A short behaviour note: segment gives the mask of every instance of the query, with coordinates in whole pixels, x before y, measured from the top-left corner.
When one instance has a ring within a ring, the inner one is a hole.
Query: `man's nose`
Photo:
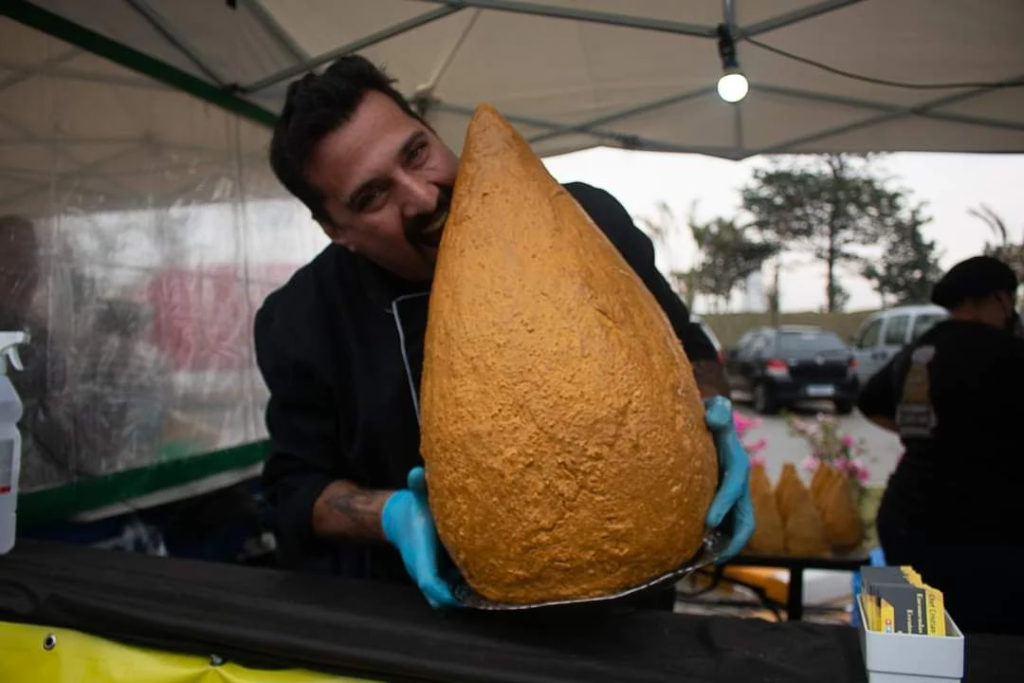
[[[411,176],[405,176],[402,181],[402,216],[407,219],[433,212],[437,207],[439,196],[439,190],[434,184]]]

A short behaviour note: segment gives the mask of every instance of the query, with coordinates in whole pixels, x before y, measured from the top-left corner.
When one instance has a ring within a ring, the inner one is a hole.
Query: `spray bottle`
[[[22,416],[23,406],[7,374],[10,367],[22,372],[23,367],[17,352],[17,346],[29,343],[28,335],[23,332],[0,332],[0,555],[9,552],[14,545],[16,530],[16,511],[21,459],[22,439],[17,425]]]

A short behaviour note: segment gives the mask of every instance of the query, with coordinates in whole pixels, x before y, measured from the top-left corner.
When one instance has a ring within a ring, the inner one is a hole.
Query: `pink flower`
[[[808,456],[800,463],[800,468],[808,472],[814,472],[818,468],[820,464],[820,460],[813,456]]]
[[[841,439],[842,444],[847,448],[851,448],[855,445],[855,441],[852,436],[848,435],[844,435]]]
[[[763,438],[755,442],[747,444],[743,444],[747,452],[752,455],[761,452],[767,448],[767,440]]]
[[[870,473],[865,463],[858,459],[859,460],[850,461],[848,473],[862,483],[866,483],[870,478]]]
[[[856,460],[841,459],[836,464],[837,469],[844,473],[848,477],[864,483],[870,480],[870,472],[864,462],[858,459]]]
[[[733,414],[736,432],[741,436],[748,431],[761,426],[763,422],[759,419],[755,418],[748,418],[735,411]]]
[[[766,464],[766,460],[763,457],[752,454],[750,456],[750,462],[752,467],[759,465],[765,468]]]

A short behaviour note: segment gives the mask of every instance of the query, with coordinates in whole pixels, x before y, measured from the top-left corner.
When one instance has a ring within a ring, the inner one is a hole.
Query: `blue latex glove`
[[[749,486],[750,460],[738,437],[735,427],[732,404],[728,399],[718,396],[705,401],[705,422],[712,431],[718,457],[720,470],[723,474],[721,485],[708,512],[707,523],[712,529],[720,526],[726,518],[730,516],[733,537],[729,545],[717,562],[721,563],[736,555],[747,544],[755,529],[755,520]]]
[[[440,561],[444,555],[428,504],[425,473],[421,466],[410,471],[408,478],[408,488],[394,493],[387,499],[382,512],[382,524],[385,537],[400,553],[407,571],[431,605],[436,608],[458,606],[449,585],[440,575],[441,570]]]

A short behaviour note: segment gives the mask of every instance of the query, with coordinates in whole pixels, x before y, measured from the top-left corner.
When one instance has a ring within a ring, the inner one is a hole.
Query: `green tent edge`
[[[278,117],[269,110],[237,96],[225,89],[212,84],[186,72],[37,6],[26,0],[3,0],[0,4],[0,15],[7,16],[13,20],[106,59],[249,120],[268,127],[273,127]]]
[[[200,480],[227,472],[244,469],[262,463],[270,453],[270,443],[265,440],[194,456],[177,459],[33,492],[20,494],[18,504],[18,523],[22,528],[66,521],[79,514],[119,503],[130,504],[133,499]]]
[[[261,441],[214,452],[178,459],[40,491],[24,493],[19,497],[19,525],[28,526],[66,521],[81,513],[115,504],[231,471],[243,469],[264,462],[269,452],[269,441]],[[24,0],[5,0],[0,5],[0,15],[99,56],[260,125],[272,128],[278,119],[275,114],[226,90]]]

